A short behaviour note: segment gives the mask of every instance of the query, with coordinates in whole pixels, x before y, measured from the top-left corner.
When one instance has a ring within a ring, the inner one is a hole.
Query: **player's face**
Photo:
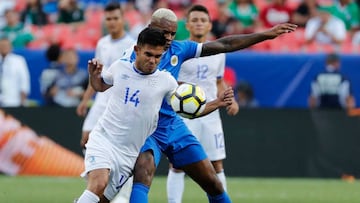
[[[162,55],[164,51],[164,46],[157,46],[147,45],[148,44],[141,46],[135,46],[136,56],[136,68],[140,70],[142,72],[146,74],[147,74],[151,73],[155,71],[160,61]]]
[[[117,10],[110,11],[106,11],[104,15],[105,15],[105,25],[110,35],[115,35],[120,33],[123,32],[123,25],[124,27],[123,21],[123,17],[120,9],[115,9]]]
[[[163,31],[165,35],[166,40],[167,38],[167,43],[165,49],[168,49],[170,46],[172,41],[174,40],[177,29],[177,23],[175,22],[170,21],[164,18],[163,17],[160,21],[154,22],[151,23],[150,26],[151,27],[159,29]]]
[[[212,25],[209,17],[206,13],[199,11],[194,11],[189,14],[186,26],[192,36],[194,36],[198,38],[204,37],[210,32]]]

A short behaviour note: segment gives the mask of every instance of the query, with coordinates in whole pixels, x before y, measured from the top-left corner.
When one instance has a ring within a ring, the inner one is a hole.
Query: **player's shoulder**
[[[173,40],[170,47],[172,48],[185,47],[193,45],[197,45],[199,43],[189,40],[180,40],[182,41],[177,40]]]
[[[129,42],[135,43],[136,41],[136,39],[129,34],[127,32],[122,39]]]
[[[102,37],[99,39],[97,44],[99,45],[109,42],[111,38],[109,34],[107,35],[106,35]]]

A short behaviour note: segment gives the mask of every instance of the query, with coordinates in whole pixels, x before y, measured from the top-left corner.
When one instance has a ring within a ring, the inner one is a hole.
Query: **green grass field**
[[[227,179],[228,183],[228,191],[234,203],[332,203],[360,203],[360,181],[348,182],[336,179],[292,179],[286,178],[282,179],[268,178],[239,178],[231,177]],[[42,177],[16,177],[0,176],[0,202],[9,203],[70,203],[81,194],[85,186],[84,180],[80,178],[64,178]],[[206,197],[200,188],[189,179],[186,179],[186,185],[183,203],[207,203]],[[151,188],[149,197],[150,202],[159,203],[166,203],[165,177],[156,177]]]

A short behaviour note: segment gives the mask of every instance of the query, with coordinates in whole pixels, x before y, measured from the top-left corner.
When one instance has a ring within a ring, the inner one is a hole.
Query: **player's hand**
[[[221,98],[220,98],[222,102],[221,106],[228,106],[232,104],[234,100],[234,93],[232,88],[230,87],[228,87],[223,93],[222,95],[221,93]]]
[[[88,71],[90,75],[100,75],[102,70],[103,64],[101,64],[99,60],[95,59],[93,59],[88,61]]]
[[[270,29],[264,32],[271,37],[269,38],[275,38],[283,34],[288,33],[294,32],[298,26],[296,24],[288,23],[284,23],[276,25]]]
[[[85,133],[87,132],[83,133],[80,141],[80,145],[84,150],[85,148],[85,146],[89,138],[89,133]]]
[[[86,115],[88,106],[87,105],[88,101],[82,100],[78,106],[77,105],[76,112],[78,116],[80,116],[84,117]]]
[[[239,106],[237,102],[235,101],[233,101],[231,105],[227,106],[226,109],[228,115],[233,116],[237,114],[239,110]]]

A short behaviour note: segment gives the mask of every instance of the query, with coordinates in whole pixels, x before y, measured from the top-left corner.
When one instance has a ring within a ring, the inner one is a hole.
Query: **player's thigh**
[[[120,150],[116,152],[117,156],[113,158],[114,162],[113,163],[110,171],[109,180],[108,184],[104,192],[104,196],[109,200],[113,200],[115,197],[119,192],[130,177],[133,168],[137,157],[129,156],[127,154],[123,154]]]
[[[181,169],[184,166],[194,163],[198,162],[207,158],[207,156],[203,148],[200,143],[195,136],[194,136],[189,132],[186,136],[182,136],[182,137],[181,141],[177,142],[172,142],[169,148],[164,152],[168,158],[173,167],[177,169]]]

